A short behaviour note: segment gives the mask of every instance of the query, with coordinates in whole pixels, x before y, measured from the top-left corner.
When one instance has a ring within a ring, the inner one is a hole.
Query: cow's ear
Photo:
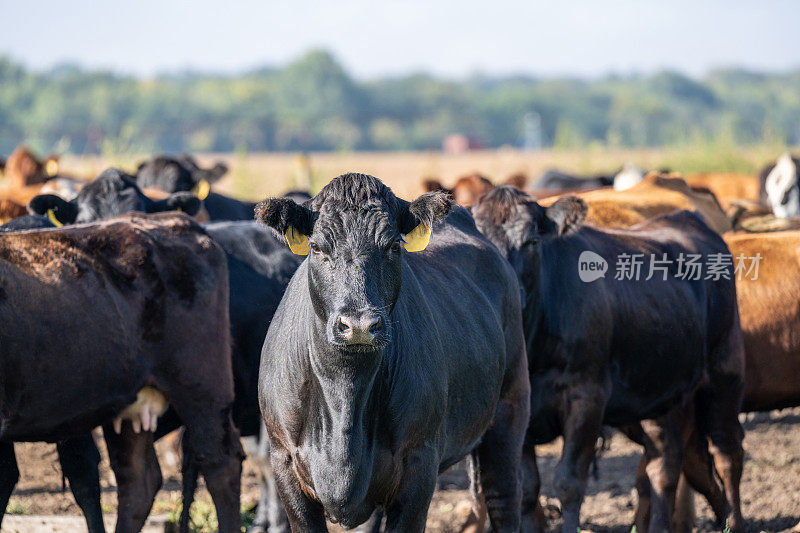
[[[310,252],[308,240],[313,231],[314,218],[312,211],[288,198],[269,198],[256,205],[255,212],[255,219],[272,228],[285,238],[292,252],[298,255],[306,255]]]
[[[212,168],[206,169],[200,169],[198,175],[199,178],[204,179],[210,183],[214,183],[223,177],[228,171],[228,167],[225,163],[221,162],[216,162]]]
[[[191,190],[199,199],[204,200],[208,196],[212,184],[224,176],[227,172],[228,168],[224,163],[218,162],[212,169],[202,169],[198,168],[192,171],[192,179],[195,183]]]
[[[566,196],[558,200],[546,209],[546,216],[555,224],[557,235],[563,235],[580,227],[586,216],[589,208],[583,199],[573,196]]]
[[[77,206],[73,202],[69,202],[58,196],[52,194],[36,195],[29,203],[27,208],[29,213],[47,216],[51,223],[57,226],[74,223],[78,214]]]
[[[182,192],[174,193],[164,199],[152,202],[147,208],[147,213],[152,213],[170,211],[180,211],[194,217],[199,211],[202,205],[202,201],[193,194],[188,192]]]
[[[432,191],[422,195],[412,202],[408,203],[399,199],[400,211],[398,218],[398,230],[405,235],[405,247],[407,251],[412,252],[424,250],[427,246],[431,234],[433,223],[445,217],[449,212],[452,206],[452,200],[449,194],[442,191]]]

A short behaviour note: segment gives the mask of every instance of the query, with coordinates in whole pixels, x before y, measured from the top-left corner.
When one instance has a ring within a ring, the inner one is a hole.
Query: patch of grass
[[[215,507],[211,502],[200,500],[195,500],[190,509],[190,530],[194,533],[210,533],[218,530],[218,524]],[[170,531],[178,531],[180,516],[182,509],[182,505],[178,503],[172,507],[168,514],[165,526],[165,532]],[[255,511],[256,505],[252,505],[248,507],[242,506],[240,510],[242,527],[240,528],[244,532],[253,524],[255,517]]]
[[[19,502],[10,502],[7,506],[6,513],[12,515],[25,515],[30,514],[29,506],[23,503]]]

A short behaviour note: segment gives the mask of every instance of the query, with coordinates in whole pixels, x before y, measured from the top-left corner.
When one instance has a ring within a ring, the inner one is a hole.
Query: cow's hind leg
[[[184,438],[189,449],[184,448],[194,460],[193,462],[204,478],[206,485],[216,508],[220,532],[238,533],[241,528],[241,518],[239,510],[241,465],[243,453],[239,440],[239,433],[232,422],[230,406],[216,406],[207,400],[213,397],[212,393],[184,395],[176,399],[170,398],[185,424]]]
[[[148,516],[157,492],[162,484],[161,472],[153,445],[153,433],[148,431],[134,432],[130,423],[123,423],[121,434],[117,434],[110,423],[103,426],[104,437],[107,445],[111,467],[114,472],[118,489],[118,505],[116,533],[137,532],[141,530]]]
[[[0,442],[0,525],[2,525],[2,520],[10,497],[19,478],[19,473],[14,448],[14,444],[10,442]]]
[[[643,458],[646,462],[645,470],[650,483],[651,514],[649,527],[649,531],[669,532],[675,501],[675,494],[681,471],[681,442],[678,428],[673,418],[673,412],[657,419],[643,420],[642,427],[645,435],[644,442],[645,451]]]
[[[709,450],[708,442],[698,433],[693,412],[688,414],[687,419],[691,416],[691,424],[687,424],[683,431],[684,454],[683,455],[682,480],[679,485],[675,511],[673,517],[673,529],[678,532],[687,532],[692,530],[694,525],[694,512],[692,488],[698,491],[708,502],[715,514],[719,526],[723,528],[726,515],[726,498],[715,477]]]
[[[535,446],[531,439],[526,439],[521,460],[522,501],[521,512],[522,526],[520,531],[531,532],[540,532],[545,531],[545,521],[544,512],[540,503],[539,497],[541,484],[536,455]]]
[[[740,495],[740,483],[743,469],[744,453],[742,445],[744,432],[738,418],[744,392],[744,348],[737,317],[736,321],[725,340],[715,347],[710,356],[711,364],[709,382],[696,394],[696,405],[697,427],[707,439],[716,470],[722,482],[727,506],[726,527],[735,532],[744,531],[745,525],[741,512]]]
[[[561,504],[564,519],[562,531],[572,533],[580,527],[580,510],[585,491],[589,469],[594,455],[596,443],[601,430],[606,400],[604,393],[599,387],[584,386],[571,388],[564,392],[565,396],[566,411],[564,415],[563,435],[564,441],[562,455],[555,472],[555,489]]]
[[[745,524],[741,513],[740,498],[740,484],[743,468],[744,454],[742,444],[744,433],[738,419],[738,404],[728,396],[736,393],[717,388],[712,391],[702,391],[698,395],[698,420],[703,432],[708,438],[709,450],[713,459],[715,468],[723,484],[726,502],[726,527],[735,532],[744,530]],[[735,382],[727,385],[733,390],[737,388]]]
[[[652,501],[652,497],[651,484],[646,471],[648,460],[646,454],[643,454],[638,464],[636,474],[635,485],[638,501],[634,517],[634,526],[637,531],[645,532],[649,530],[651,517]]]
[[[188,440],[182,437],[182,506],[179,524],[179,529],[180,533],[190,533],[190,512],[193,502],[198,482],[198,470],[191,450],[187,444]]]
[[[100,460],[100,455],[91,433],[85,435],[57,442],[57,450],[62,470],[69,482],[70,488],[78,505],[83,513],[90,533],[105,532],[100,498],[101,494],[98,467]]]
[[[521,518],[522,484],[519,465],[522,457],[522,450],[529,410],[519,404],[501,400],[498,404],[492,424],[483,437],[477,451],[481,491],[488,513],[492,529],[496,531],[515,531],[520,528]]]

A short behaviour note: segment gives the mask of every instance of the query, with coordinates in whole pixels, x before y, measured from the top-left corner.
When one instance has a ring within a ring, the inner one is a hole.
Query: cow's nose
[[[380,316],[374,315],[366,315],[356,316],[340,315],[337,321],[337,329],[340,336],[349,344],[372,344],[375,338],[383,329],[383,320]]]

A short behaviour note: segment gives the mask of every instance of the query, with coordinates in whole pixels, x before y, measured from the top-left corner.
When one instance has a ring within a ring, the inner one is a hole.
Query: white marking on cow
[[[135,433],[139,433],[142,430],[155,432],[158,418],[166,411],[168,404],[166,399],[162,393],[153,387],[147,386],[140,390],[137,394],[137,398],[135,402],[125,408],[113,421],[113,425],[114,429],[117,434],[121,433],[122,423],[126,420],[130,422]]]
[[[782,218],[788,218],[800,216],[800,187],[798,187],[797,168],[790,154],[786,152],[779,157],[774,168],[767,176],[765,182],[765,188],[769,205],[776,216]]]
[[[644,178],[644,172],[635,165],[630,163],[626,163],[618,174],[614,178],[613,186],[614,190],[625,190],[630,188],[641,182]]]
[[[54,194],[68,201],[76,197],[80,190],[80,184],[74,180],[62,178],[54,178],[45,183],[40,190],[38,194]]]

